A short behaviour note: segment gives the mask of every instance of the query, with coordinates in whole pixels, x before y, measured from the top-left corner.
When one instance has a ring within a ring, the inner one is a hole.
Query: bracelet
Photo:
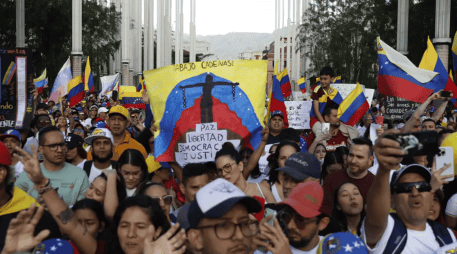
[[[40,189],[45,187],[50,184],[50,180],[48,177],[47,180],[45,184],[41,186],[34,186],[38,189]]]
[[[50,184],[50,180],[48,177],[48,180],[45,186],[41,187],[36,186],[36,189],[39,195],[41,195],[52,189],[51,182]]]

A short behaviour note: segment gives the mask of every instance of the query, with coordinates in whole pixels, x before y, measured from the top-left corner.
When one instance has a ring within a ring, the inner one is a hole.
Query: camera
[[[425,155],[437,155],[440,151],[438,144],[438,136],[436,131],[424,131],[422,132],[417,132],[394,134],[389,134],[384,136],[390,139],[395,140],[400,143],[400,148],[404,150],[406,153],[405,157],[411,157]]]

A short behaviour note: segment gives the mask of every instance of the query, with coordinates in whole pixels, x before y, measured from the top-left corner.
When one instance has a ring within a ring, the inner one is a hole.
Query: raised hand
[[[380,166],[379,167],[380,170],[387,170],[389,171],[393,169],[398,169],[399,165],[403,158],[405,154],[404,150],[400,149],[400,145],[397,141],[387,138],[383,137],[379,137],[376,141],[376,143],[373,149],[376,155],[376,157]]]
[[[46,183],[47,179],[42,174],[39,161],[37,151],[34,145],[32,143],[31,148],[32,152],[33,150],[33,156],[30,156],[29,154],[19,147],[15,147],[15,149],[17,153],[12,156],[14,156],[19,159],[24,166],[24,171],[26,171],[29,178],[35,185],[44,186]]]
[[[455,176],[455,174],[445,175],[441,175],[445,170],[451,166],[451,164],[448,164],[443,167],[437,171],[436,169],[435,162],[435,158],[432,165],[432,167],[431,171],[432,175],[431,181],[430,183],[432,188],[432,192],[434,192],[442,188],[442,185],[450,182],[444,180],[447,178],[449,178]]]
[[[254,238],[254,243],[259,246],[263,246],[269,251],[274,254],[292,254],[290,247],[289,240],[281,228],[277,219],[275,217],[274,222],[274,226],[272,226],[262,220],[260,225],[261,235],[261,239],[268,239],[269,242],[260,241]]]
[[[184,244],[186,239],[185,229],[180,229],[179,222],[173,226],[163,235],[159,237],[161,230],[161,228],[154,230],[154,226],[152,224],[148,229],[148,234],[145,239],[144,246],[144,253],[147,254],[163,253],[164,254],[181,254],[185,253],[186,247]]]
[[[263,141],[267,142],[269,137],[269,128],[266,126],[261,132],[262,137],[262,141]]]
[[[147,92],[148,91],[143,91],[142,98],[143,102],[146,104],[150,103],[149,102],[149,98]]]
[[[42,216],[44,211],[44,207],[39,207],[37,210],[34,202],[29,209],[21,211],[10,223],[8,229],[6,233],[5,244],[2,254],[20,252],[27,251],[33,248],[37,245],[41,243],[50,233],[48,229],[41,231],[38,235],[34,236],[35,227],[39,221]]]

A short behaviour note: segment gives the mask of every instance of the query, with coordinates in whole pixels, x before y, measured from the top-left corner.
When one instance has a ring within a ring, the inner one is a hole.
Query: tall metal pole
[[[276,66],[278,57],[278,43],[277,39],[278,31],[278,0],[275,0],[275,30],[274,37],[275,35],[274,44],[274,59],[273,66]]]
[[[25,46],[25,0],[16,0],[16,47],[20,48],[24,48]]]
[[[157,5],[157,23],[158,21],[157,28],[157,68],[159,68],[163,67],[163,57],[162,59],[163,51],[162,45],[163,37],[163,28],[162,24],[163,18],[163,1],[165,0],[158,0]]]
[[[409,8],[409,0],[398,0],[397,29],[397,51],[405,55],[409,54],[408,53],[408,30]]]
[[[451,4],[450,0],[436,0],[436,6],[435,29],[435,37],[433,40],[437,52],[444,66],[448,71],[449,61],[449,47],[451,42],[450,33],[450,21],[451,17],[450,12],[451,8]]]
[[[179,45],[180,47],[180,29],[181,31],[180,23],[181,25],[180,18],[180,0],[175,0],[175,23],[176,25],[174,37],[175,37],[175,64],[179,64],[180,62]]]
[[[191,34],[190,39],[190,62],[196,62],[196,28],[195,24],[196,4],[196,0],[191,0],[191,21],[190,30]]]
[[[136,1],[138,0],[128,0],[129,4],[131,4],[129,20],[130,24],[130,29],[129,31],[131,47],[129,48],[131,56],[130,58],[131,62],[129,72],[129,85],[132,86],[134,85],[133,78],[134,80],[134,75],[137,63],[136,58],[136,54],[135,49],[137,45],[136,44],[136,31],[135,33],[136,21],[135,17],[136,9]]]
[[[287,66],[289,77],[291,77],[291,28],[291,13],[291,0],[288,0],[288,10],[287,29],[287,55],[286,53],[287,59]]]
[[[148,32],[149,34],[149,16],[150,16],[148,12],[149,10],[149,2],[148,0],[144,0],[144,7],[143,11],[144,19],[143,17],[144,22],[143,37],[143,71],[149,70],[148,65],[148,58],[149,42],[148,44],[149,37]]]
[[[142,15],[143,11],[142,0],[137,0],[136,6],[136,10],[137,8],[135,19],[136,17],[136,42],[137,46],[136,55],[137,65],[136,74],[139,76],[143,75],[142,74],[142,39],[143,32],[142,21]],[[135,87],[138,83],[134,83]]]
[[[82,72],[82,68],[81,64],[83,52],[82,51],[82,0],[72,0],[72,50],[71,54],[72,58],[72,73],[73,77],[79,76]]]
[[[129,85],[130,76],[129,72],[130,56],[130,33],[129,35],[130,27],[130,18],[129,20],[130,14],[130,5],[127,0],[122,0],[122,30],[121,28],[122,36],[122,85],[124,86]]]
[[[155,42],[154,44],[155,39],[154,18],[155,18],[154,13],[154,0],[144,0],[146,1],[150,1],[148,10],[149,14],[149,22],[148,31],[149,29],[148,36],[148,59],[147,57],[148,65],[148,69],[154,69],[155,67],[155,63],[154,59],[155,53],[154,55],[155,47]]]
[[[280,54],[281,54],[280,59],[280,64],[278,67],[280,68],[278,68],[280,72],[284,69],[285,52],[284,45],[285,40],[284,23],[284,14],[285,4],[285,0],[281,0],[282,2],[282,16],[281,14],[280,19],[282,22],[281,27],[281,31]]]
[[[294,36],[294,42],[293,40],[294,45],[297,45],[298,29],[299,29],[300,21],[300,9],[301,11],[300,4],[301,0],[294,0],[296,1],[295,16]],[[300,48],[298,45],[294,52],[295,65],[294,70],[296,80],[299,80],[297,79],[301,78],[300,71]],[[297,91],[299,90],[297,86]]]
[[[183,44],[184,24],[183,4],[183,0],[180,0],[180,35],[179,34],[180,38],[179,52],[180,58],[180,64],[183,64],[184,60],[183,48]]]

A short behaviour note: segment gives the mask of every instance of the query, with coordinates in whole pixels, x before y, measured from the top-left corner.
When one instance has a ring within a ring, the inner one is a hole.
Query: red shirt
[[[339,129],[337,135],[326,141],[326,151],[329,152],[335,151],[337,147],[343,146],[347,146],[348,140],[348,138],[344,136],[342,132]],[[307,136],[306,140],[307,144],[307,145],[308,150],[316,137],[314,133],[312,132]]]
[[[323,187],[324,191],[324,199],[322,205],[322,212],[327,213],[325,214],[331,215],[333,211],[334,199],[334,195],[337,188],[342,184],[346,182],[350,182],[356,185],[359,189],[361,195],[362,195],[364,202],[364,206],[366,203],[366,198],[369,190],[374,180],[374,176],[369,170],[365,177],[361,179],[354,179],[348,176],[347,170],[340,170],[329,175],[325,178]]]

